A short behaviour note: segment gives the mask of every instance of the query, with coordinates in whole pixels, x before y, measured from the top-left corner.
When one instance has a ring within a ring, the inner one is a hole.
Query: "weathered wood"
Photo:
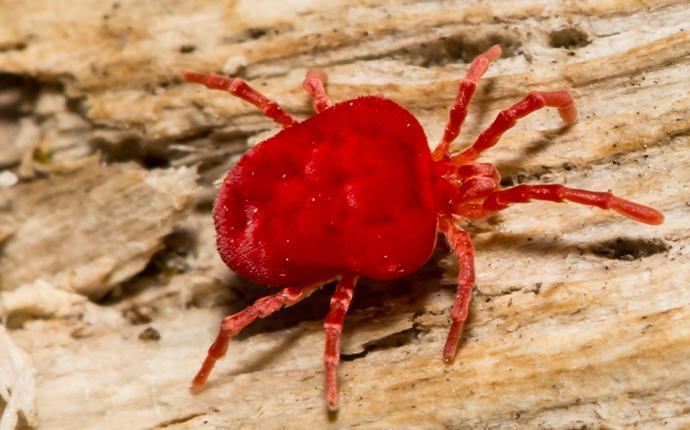
[[[267,0],[127,2],[35,2],[24,8],[0,3],[0,71],[10,74],[0,88],[0,163],[24,182],[0,191],[0,271],[4,280],[0,309],[24,324],[9,331],[14,342],[28,353],[37,371],[37,412],[43,428],[421,428],[686,428],[690,426],[690,252],[688,230],[690,223],[690,7],[681,0],[430,2],[272,2]],[[365,282],[358,290],[344,331],[340,414],[333,418],[324,413],[321,327],[330,288],[299,305],[249,327],[218,366],[206,391],[192,396],[186,389],[224,314],[240,309],[268,291],[239,281],[216,256],[208,204],[214,192],[212,184],[245,148],[276,132],[276,126],[250,106],[227,95],[180,82],[182,69],[240,74],[301,118],[312,113],[301,83],[306,67],[321,66],[330,76],[328,91],[335,102],[361,94],[382,93],[410,109],[423,123],[432,146],[440,137],[450,103],[470,58],[497,41],[503,44],[506,56],[494,63],[481,85],[459,144],[469,142],[499,111],[532,89],[572,88],[580,114],[579,123],[564,128],[553,111],[539,112],[523,120],[483,157],[497,164],[507,182],[557,183],[612,192],[663,210],[667,218],[661,227],[649,227],[591,208],[543,203],[517,206],[470,228],[477,251],[477,288],[465,337],[455,364],[443,365],[440,353],[447,330],[456,264],[442,252],[415,277],[388,283]],[[98,220],[93,230],[80,226],[67,236],[79,210]],[[165,166],[156,172],[120,162],[125,159]],[[103,152],[104,165],[80,161],[97,149]],[[198,165],[203,190],[195,195],[194,174],[185,166]],[[108,300],[95,304],[73,293],[99,296],[109,292]],[[150,325],[161,335],[159,340],[139,336]],[[92,273],[77,283],[67,273]],[[42,249],[61,247],[53,256]]]
[[[0,405],[4,406],[0,417],[0,430],[12,430],[17,427],[32,426],[37,426],[37,414],[35,408],[36,389],[35,384],[35,371],[30,361],[28,354],[17,347],[12,340],[4,326],[0,325]]]
[[[0,261],[0,271],[3,275],[3,290],[13,290],[39,279],[49,282],[59,289],[71,291],[94,297],[100,297],[114,286],[142,270],[153,254],[161,248],[163,237],[170,233],[192,198],[195,190],[195,173],[190,169],[147,171],[132,165],[120,164],[105,166],[93,160],[72,174],[54,176],[49,179],[15,186],[2,195],[17,226],[10,239],[5,243]]]

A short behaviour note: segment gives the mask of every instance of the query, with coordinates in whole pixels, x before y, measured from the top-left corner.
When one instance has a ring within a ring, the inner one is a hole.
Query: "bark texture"
[[[249,429],[360,428],[460,429],[471,428],[690,428],[690,85],[690,8],[684,0],[547,1],[329,1],[47,1],[31,0],[19,9],[13,2],[0,2],[0,315],[8,330],[0,326],[0,428],[82,429],[227,428]],[[525,118],[482,158],[497,165],[506,183],[558,183],[614,193],[662,210],[667,221],[659,227],[645,226],[606,212],[569,204],[532,203],[513,207],[483,222],[469,225],[477,252],[477,284],[469,322],[455,364],[445,365],[441,359],[458,266],[443,247],[417,275],[390,283],[362,282],[345,323],[340,373],[341,410],[337,417],[325,413],[322,360],[323,328],[331,286],[300,304],[250,326],[232,344],[205,391],[194,396],[186,389],[223,317],[271,291],[244,282],[225,268],[216,255],[210,209],[217,181],[247,148],[278,131],[278,127],[245,102],[180,81],[181,70],[214,71],[241,76],[301,119],[313,114],[301,82],[307,67],[322,67],[329,75],[328,93],[335,102],[366,94],[383,94],[411,110],[424,126],[431,146],[439,140],[459,81],[472,58],[496,42],[505,50],[481,83],[458,146],[469,143],[498,113],[531,90],[572,89],[581,116],[578,124],[564,128],[554,111],[542,111]]]

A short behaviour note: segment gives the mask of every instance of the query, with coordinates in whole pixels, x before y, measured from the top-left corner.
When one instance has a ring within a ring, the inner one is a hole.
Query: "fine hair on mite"
[[[327,75],[321,70],[308,70],[303,84],[317,114],[298,122],[275,101],[258,92],[241,79],[212,74],[184,72],[185,80],[229,93],[252,104],[284,128],[247,152],[227,175],[219,191],[213,210],[219,255],[231,269],[252,282],[279,288],[278,293],[261,298],[249,307],[223,319],[220,330],[192,384],[194,391],[203,388],[217,360],[226,354],[230,339],[253,321],[301,301],[330,281],[338,280],[324,324],[325,336],[324,355],[327,406],[332,412],[338,409],[337,369],[340,359],[340,336],[359,276],[388,281],[416,272],[432,255],[438,231],[444,235],[459,264],[457,293],[450,312],[451,324],[442,355],[447,364],[453,361],[467,316],[475,281],[474,250],[470,236],[461,226],[464,221],[484,218],[513,205],[538,200],[576,203],[610,210],[639,222],[657,226],[665,219],[659,211],[608,193],[571,188],[559,184],[503,186],[495,165],[476,161],[483,152],[493,146],[520,119],[544,107],[555,107],[565,123],[575,123],[577,113],[572,95],[567,90],[533,91],[499,114],[471,145],[457,152],[450,147],[458,136],[480,78],[501,53],[501,47],[496,44],[473,60],[458,88],[441,140],[432,152],[420,123],[411,113],[393,101],[380,96],[365,96],[333,104],[326,94]]]

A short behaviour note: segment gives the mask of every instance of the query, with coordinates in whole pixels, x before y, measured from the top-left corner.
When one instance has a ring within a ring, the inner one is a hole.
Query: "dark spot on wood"
[[[248,36],[252,39],[258,39],[264,37],[267,33],[268,32],[264,29],[260,28],[249,28],[247,31]]]
[[[193,413],[163,421],[157,424],[154,428],[159,428],[172,427],[178,424],[184,424],[192,420],[205,414],[203,411],[198,413]]]
[[[642,239],[618,237],[617,239],[602,242],[598,244],[591,246],[589,250],[594,254],[607,258],[621,260],[629,261],[668,251],[672,247],[660,239]]]
[[[533,292],[535,295],[539,295],[540,292],[543,285],[543,283],[542,282],[538,282],[537,284],[536,282],[535,289],[534,288]]]
[[[26,42],[19,42],[15,43],[5,44],[0,44],[0,52],[18,51],[22,51],[26,49],[28,45],[27,44]]]
[[[149,326],[143,331],[138,336],[140,340],[145,341],[156,341],[160,340],[161,336],[160,337],[160,332],[153,327]]]
[[[461,33],[422,43],[417,46],[405,48],[399,51],[412,59],[414,63],[424,67],[428,67],[461,62],[469,63],[477,56],[496,44],[500,44],[503,50],[502,58],[508,58],[516,55],[522,42],[511,32],[501,32],[479,37]]]
[[[587,34],[582,30],[576,27],[565,27],[560,29],[551,31],[549,34],[549,46],[556,48],[564,48],[569,49],[583,47],[588,45],[591,43]],[[569,55],[576,55],[572,51]]]
[[[0,73],[0,92],[4,97],[0,98],[0,120],[16,121],[23,116],[32,113],[39,93],[45,85],[30,77],[12,74]]]
[[[186,54],[194,52],[196,50],[196,46],[192,45],[183,45],[179,47],[179,52],[183,54]]]
[[[141,309],[138,307],[134,307],[129,309],[124,312],[124,317],[128,319],[130,323],[138,325],[139,324],[145,324],[151,322],[152,320],[151,316],[149,315],[150,311]]]
[[[163,153],[156,151],[148,151],[141,157],[140,161],[143,166],[149,169],[158,168],[163,168],[170,167],[170,161],[168,157]]]
[[[382,337],[382,338],[370,341],[362,345],[363,351],[358,353],[341,355],[341,361],[351,361],[366,356],[370,351],[393,348],[399,347],[410,343],[419,338],[419,334],[423,331],[416,323],[414,326],[408,329]]]

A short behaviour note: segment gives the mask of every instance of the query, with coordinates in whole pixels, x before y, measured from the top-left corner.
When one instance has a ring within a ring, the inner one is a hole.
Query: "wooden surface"
[[[0,405],[8,401],[0,428],[19,426],[51,429],[360,428],[374,429],[557,428],[690,428],[690,114],[690,6],[678,0],[432,2],[314,1],[30,1],[20,9],[12,2],[0,2],[0,315],[7,328],[0,335]],[[493,65],[482,82],[459,144],[470,141],[500,110],[533,89],[571,88],[580,112],[580,122],[564,128],[553,110],[526,117],[482,158],[498,165],[506,183],[558,183],[613,192],[663,210],[667,221],[660,227],[644,226],[603,211],[571,205],[537,203],[513,207],[485,221],[469,225],[477,251],[477,288],[463,344],[453,365],[441,361],[457,267],[445,247],[415,276],[389,283],[364,281],[358,290],[343,333],[340,414],[328,417],[323,400],[322,323],[332,286],[314,295],[310,300],[251,326],[236,339],[204,392],[194,396],[186,389],[224,315],[242,308],[270,290],[242,282],[216,256],[210,209],[217,181],[247,148],[278,130],[251,106],[224,94],[180,82],[181,70],[218,71],[242,76],[300,118],[312,115],[300,82],[307,67],[320,66],[330,75],[328,91],[335,102],[365,94],[384,94],[411,110],[424,126],[432,146],[439,138],[459,81],[472,57],[498,41],[506,54]]]

